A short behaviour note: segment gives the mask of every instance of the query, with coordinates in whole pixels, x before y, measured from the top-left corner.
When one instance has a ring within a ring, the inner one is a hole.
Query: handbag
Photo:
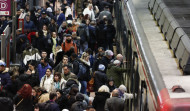
[[[23,97],[15,106],[14,104],[14,108],[13,111],[16,111],[16,107],[18,107],[23,100]]]
[[[94,73],[90,80],[87,84],[88,93],[89,92],[93,92],[94,90],[94,79],[95,73]]]

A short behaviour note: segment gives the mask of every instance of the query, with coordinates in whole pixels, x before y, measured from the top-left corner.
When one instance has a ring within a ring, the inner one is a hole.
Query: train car
[[[164,38],[163,34],[160,33],[160,30],[152,16],[150,11],[148,7],[149,0],[115,0],[114,3],[114,9],[115,25],[117,29],[117,41],[119,41],[120,52],[126,57],[127,62],[123,65],[130,69],[124,76],[124,80],[127,87],[129,93],[134,93],[135,98],[127,101],[126,106],[126,111],[190,111],[190,91],[189,84],[190,76],[183,76],[183,70],[179,69],[178,63],[176,59],[171,52],[172,52]]]

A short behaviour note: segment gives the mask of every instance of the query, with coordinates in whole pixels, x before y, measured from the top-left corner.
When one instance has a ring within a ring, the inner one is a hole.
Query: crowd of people
[[[124,62],[122,54],[113,54],[113,44],[115,40],[116,30],[113,24],[113,18],[112,14],[113,4],[113,0],[59,0],[60,6],[55,8],[55,0],[48,0],[43,7],[36,6],[32,9],[29,9],[29,5],[25,0],[17,1],[17,21],[20,13],[26,13],[24,20],[24,29],[20,28],[17,28],[16,33],[16,59],[20,66],[18,67],[13,67],[12,69],[6,68],[6,63],[0,59],[0,107],[2,111],[69,111],[120,111],[124,110],[124,104],[126,99],[133,98],[132,94],[127,93],[127,89],[123,83],[123,74],[129,70],[122,67]],[[8,23],[9,17],[2,16],[0,20],[1,27],[0,28],[0,34]],[[95,92],[94,97],[90,92]]]

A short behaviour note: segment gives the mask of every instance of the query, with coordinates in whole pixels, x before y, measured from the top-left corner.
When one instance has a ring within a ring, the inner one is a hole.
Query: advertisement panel
[[[10,16],[11,12],[11,0],[0,0],[0,17],[1,15],[6,16]]]

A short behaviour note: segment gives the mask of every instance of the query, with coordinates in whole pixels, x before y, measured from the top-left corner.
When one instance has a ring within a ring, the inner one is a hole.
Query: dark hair
[[[45,64],[46,63],[48,62],[48,58],[43,58],[40,60],[44,60]]]
[[[54,78],[56,74],[57,75],[59,79],[60,82],[61,78],[61,73],[59,72],[55,72],[54,74]],[[54,81],[55,83],[55,78]]]
[[[94,109],[94,107],[90,105],[91,106],[87,106],[86,110],[88,110],[92,108]]]
[[[31,60],[28,64],[29,66],[29,64],[35,67],[36,67],[36,65],[35,61]]]
[[[100,50],[100,49],[104,50],[104,48],[103,47],[99,47],[98,50]]]
[[[63,59],[64,57],[69,58],[66,54],[65,56],[64,54]]]
[[[49,69],[52,73],[52,69],[51,68],[47,68],[46,71]]]
[[[55,92],[50,92],[49,97],[50,100],[53,100],[54,97],[57,97],[57,93]]]
[[[69,66],[67,65],[63,65],[63,68],[66,67],[69,69]]]
[[[71,56],[71,57],[76,58],[78,57],[76,53],[72,53]]]

